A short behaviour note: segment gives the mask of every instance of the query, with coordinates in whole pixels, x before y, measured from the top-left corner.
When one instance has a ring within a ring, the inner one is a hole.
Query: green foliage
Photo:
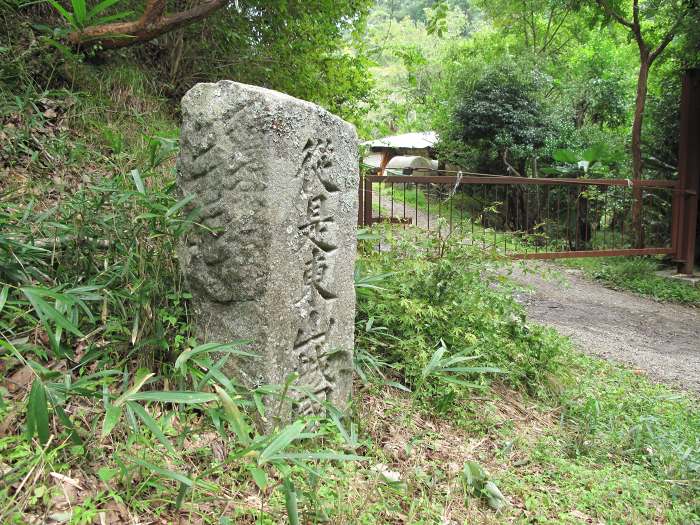
[[[616,160],[614,156],[608,150],[605,144],[595,144],[580,153],[569,149],[557,149],[552,152],[552,159],[561,164],[555,167],[541,169],[541,173],[560,175],[567,177],[584,177],[588,176],[605,178],[607,172],[606,168],[608,164]]]
[[[450,61],[445,52],[454,45],[455,40],[471,34],[478,22],[478,12],[470,8],[469,2],[457,2],[439,3],[441,9],[422,11],[429,3],[432,7],[436,2],[417,2],[413,5],[394,2],[381,2],[369,13],[364,38],[366,43],[363,49],[374,60],[369,71],[377,83],[373,93],[373,104],[359,128],[360,134],[375,137],[397,132],[412,131],[424,131],[432,127],[433,114],[444,106],[444,94],[440,89],[448,79],[444,78],[445,65]],[[435,21],[431,34],[427,25],[428,19]],[[443,37],[437,34],[438,25]]]
[[[132,11],[124,11],[107,16],[100,16],[104,12],[120,2],[122,0],[103,0],[91,8],[88,8],[86,0],[71,0],[71,7],[72,11],[67,10],[58,0],[47,0],[50,5],[62,16],[69,25],[72,30],[79,31],[91,25],[102,25],[122,19],[132,15]]]
[[[470,164],[487,171],[501,171],[503,164],[502,157],[510,152],[511,159],[523,160],[534,155],[545,144],[548,127],[543,109],[537,97],[537,86],[533,77],[521,73],[514,67],[505,63],[491,66],[468,87],[461,95],[459,104],[455,112],[453,126],[444,131],[444,135],[462,142],[465,147],[473,151],[474,158]]]
[[[197,81],[206,80],[213,81],[225,78],[275,89],[303,99],[313,101],[346,118],[357,120],[368,100],[371,83],[367,72],[368,62],[358,37],[369,5],[368,0],[325,0],[318,2],[275,0],[240,0],[234,8],[220,10],[205,22],[186,27],[182,31],[169,34],[155,43],[160,52],[155,60],[152,50],[144,48],[133,50],[154,73],[162,76],[170,93],[178,98]]]
[[[477,496],[485,499],[490,507],[495,511],[501,510],[507,503],[507,501],[496,484],[490,480],[488,475],[484,468],[475,461],[467,461],[464,466],[463,471],[463,482],[468,491]]]
[[[660,276],[655,273],[665,268],[656,258],[635,257],[633,258],[615,258],[593,259],[569,262],[568,264],[582,268],[589,276],[615,288],[627,290],[662,301],[674,302],[692,305],[700,305],[700,289],[682,281]]]
[[[691,399],[664,389],[628,372],[614,371],[606,362],[580,358],[572,363],[572,374],[584,367],[587,371],[563,397],[564,419],[571,421],[573,432],[570,453],[576,456],[588,456],[594,458],[614,457],[644,466],[671,485],[670,490],[673,496],[689,504],[695,513],[700,512],[697,502],[700,490],[696,482],[700,473],[700,419]],[[610,375],[611,379],[600,381],[601,377]]]
[[[22,39],[0,37],[0,53],[7,51],[8,60],[0,65],[0,90],[5,72],[15,75],[29,54],[38,63],[22,72],[44,89],[74,87],[86,77],[93,78],[95,73],[85,74],[74,64],[87,61],[97,69],[108,70],[137,63],[142,71],[139,81],[147,77],[157,90],[177,101],[196,82],[226,78],[276,89],[319,104],[348,119],[357,121],[365,111],[370,96],[371,80],[367,70],[369,63],[359,38],[369,4],[368,0],[325,1],[321,2],[244,0],[229,9],[220,10],[205,22],[196,23],[164,35],[146,45],[113,53],[102,52],[92,47],[77,49],[68,45],[65,38],[69,30],[78,31],[86,26],[104,23],[143,13],[143,0],[105,0],[91,7],[83,0],[71,0],[70,7],[60,0],[52,0],[52,7],[65,22],[56,28],[56,17],[47,14],[47,9],[31,8],[18,16],[7,14],[7,24],[13,26],[10,35],[22,35]],[[90,85],[93,93],[103,88],[98,85]]]
[[[448,4],[443,1],[434,4],[433,8],[429,10],[429,13],[426,26],[427,33],[430,35],[434,34],[440,37],[444,36],[447,31]]]
[[[395,238],[383,230],[359,232],[361,256],[355,278],[358,301],[356,371],[361,384],[351,418],[328,406],[327,416],[277,422],[277,409],[299,392],[291,375],[285,384],[248,389],[226,373],[232,359],[254,359],[241,340],[226,345],[197,344],[189,320],[189,296],[176,269],[175,246],[188,228],[199,228],[185,198],[175,197],[172,164],[177,148],[176,121],[163,94],[176,97],[196,81],[229,77],[288,91],[356,119],[370,106],[373,118],[361,124],[366,133],[442,126],[490,67],[512,59],[517,91],[511,95],[522,123],[493,148],[523,139],[526,147],[511,146],[509,158],[537,156],[571,174],[583,159],[596,171],[622,172],[626,160],[605,161],[592,145],[603,141],[616,153],[627,136],[619,124],[629,112],[629,46],[614,28],[594,38],[567,2],[537,2],[536,31],[546,30],[547,10],[554,7],[553,27],[567,14],[561,31],[535,60],[524,49],[522,33],[506,31],[467,2],[382,2],[365,27],[367,2],[238,2],[217,19],[165,36],[147,46],[110,55],[82,57],[63,47],[50,6],[18,6],[11,0],[0,5],[7,34],[0,35],[0,170],[0,266],[0,358],[4,370],[28,374],[14,392],[0,385],[0,408],[2,469],[0,522],[42,521],[63,495],[55,474],[74,477],[89,490],[70,506],[72,523],[91,523],[118,509],[155,521],[199,520],[217,522],[439,522],[464,503],[453,522],[482,521],[488,505],[500,512],[493,520],[582,521],[573,509],[585,509],[594,521],[697,522],[698,424],[694,400],[666,391],[633,374],[570,353],[559,335],[530,323],[512,298],[501,262],[449,239]],[[655,156],[668,163],[664,116],[674,105],[666,84],[692,46],[658,68],[660,80],[651,82]],[[600,278],[643,289],[656,265],[610,263]],[[76,0],[66,12],[73,28],[92,23],[119,8],[141,12],[142,2],[124,0],[96,11]],[[664,281],[650,288],[652,295],[690,302],[689,287]],[[529,110],[547,117],[557,133],[538,138]],[[400,482],[391,482],[362,459],[400,469]],[[370,100],[369,67],[381,81],[376,96],[392,94],[391,101]],[[378,253],[369,248],[381,237],[392,249]],[[466,450],[464,470],[447,468]],[[510,402],[524,396],[516,417]],[[236,504],[222,512],[221,497]],[[386,428],[371,419],[387,417]]]
[[[172,165],[178,142],[169,129],[157,130],[162,121],[172,124],[162,113],[126,117],[125,112],[148,108],[147,83],[135,70],[117,70],[101,87],[131,97],[131,104],[115,99],[112,109],[100,107],[100,94],[84,95],[70,92],[40,103],[43,93],[2,100],[0,117],[32,122],[16,135],[26,149],[17,149],[17,141],[0,144],[0,160],[12,159],[3,169],[32,170],[34,178],[12,181],[0,199],[0,359],[6,369],[29,375],[24,396],[22,388],[0,405],[3,418],[11,407],[8,424],[17,429],[14,448],[38,447],[22,456],[4,457],[11,471],[0,488],[4,495],[38,465],[70,445],[78,455],[51,466],[32,479],[43,488],[52,486],[48,472],[67,472],[68,466],[89,472],[97,456],[100,477],[111,492],[84,498],[72,507],[74,523],[92,523],[96,510],[108,500],[138,509],[145,496],[151,515],[178,510],[191,498],[220,491],[217,481],[226,470],[237,485],[257,486],[265,498],[273,499],[283,477],[285,490],[294,486],[303,496],[289,512],[303,516],[317,501],[308,492],[309,478],[319,476],[324,466],[361,458],[355,454],[330,449],[347,435],[349,451],[357,446],[356,429],[329,406],[330,418],[310,417],[282,423],[273,408],[296,402],[289,396],[298,394],[293,375],[286,385],[261,385],[256,391],[244,387],[226,372],[228,358],[255,359],[242,342],[196,344],[188,318],[189,294],[183,287],[174,248],[189,228],[196,228],[197,211],[188,206],[192,196],[175,197]],[[216,435],[230,455],[203,463],[185,444],[197,434]],[[23,492],[8,498],[0,513],[0,521],[21,521],[27,510]],[[119,127],[116,123],[133,118],[147,119],[149,134],[131,132],[133,123]],[[69,143],[77,148],[82,133],[92,141],[83,155],[70,159]],[[70,95],[82,118],[73,118],[60,104]],[[74,127],[63,135],[52,134],[56,119]],[[55,170],[55,178],[47,183],[39,176],[45,168]],[[108,444],[115,453],[104,458],[95,452]],[[90,177],[73,180],[72,169],[90,173]],[[31,502],[31,507],[43,508],[48,498]],[[55,115],[45,116],[47,104]]]
[[[358,296],[358,346],[390,364],[420,400],[428,400],[442,410],[448,410],[456,399],[474,389],[485,389],[494,375],[507,383],[526,388],[534,392],[543,391],[551,373],[556,369],[563,342],[552,332],[526,322],[523,311],[504,288],[506,280],[495,273],[500,264],[478,249],[463,246],[453,240],[427,239],[414,245],[409,234],[404,241],[402,237],[384,240],[391,248],[378,253],[367,253],[362,262],[363,271],[371,274],[390,273],[381,283],[382,291]]]

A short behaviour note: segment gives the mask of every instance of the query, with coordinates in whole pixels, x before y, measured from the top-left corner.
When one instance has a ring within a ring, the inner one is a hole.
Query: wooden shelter
[[[386,171],[387,166],[392,158],[401,156],[416,157],[423,157],[427,159],[435,159],[436,155],[435,146],[438,141],[438,136],[436,132],[430,131],[424,132],[415,132],[385,137],[365,142],[361,144],[369,148],[370,153],[364,160],[365,164],[377,169],[377,174],[384,175]]]

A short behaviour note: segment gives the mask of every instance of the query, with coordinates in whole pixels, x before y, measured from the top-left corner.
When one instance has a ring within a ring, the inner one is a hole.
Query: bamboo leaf
[[[484,390],[486,389],[486,387],[477,383],[471,382],[455,377],[447,375],[443,375],[439,377],[443,381],[465,387]]]
[[[392,381],[386,381],[382,383],[382,384],[401,390],[405,392],[411,392],[411,389],[400,383]]]
[[[300,522],[297,505],[297,497],[295,488],[293,483],[289,477],[284,477],[282,485],[282,490],[285,496],[285,505],[286,507],[290,525],[299,525]]]
[[[128,400],[136,399],[133,396],[137,394],[138,392],[149,379],[154,376],[154,374],[145,369],[139,369],[136,374],[133,385],[116,400],[114,404],[115,406],[119,406],[124,404]]]
[[[6,303],[9,291],[9,287],[8,286],[4,286],[2,290],[0,292],[0,311],[1,313]]]
[[[28,401],[27,410],[27,434],[30,437],[36,433],[42,445],[48,442],[49,436],[49,419],[48,406],[45,387],[43,383],[38,378],[33,381]]]
[[[158,424],[138,402],[128,401],[127,404],[149,429],[154,436],[164,445],[169,452],[174,453],[174,449],[171,443],[165,435]]]
[[[73,17],[58,1],[54,0],[46,0],[56,11],[58,11],[65,20],[72,24],[73,22]]]
[[[280,459],[287,460],[310,460],[333,461],[363,461],[368,459],[362,456],[351,454],[344,454],[333,452],[307,452],[303,453],[282,453],[274,455],[268,459],[271,461],[280,460]]]
[[[230,380],[220,369],[225,364],[228,359],[228,356],[224,356],[214,364],[203,362],[197,359],[193,359],[199,366],[208,369],[207,373],[202,378],[197,385],[198,390],[209,383],[209,379],[213,378],[221,384],[225,390],[234,391],[234,385]]]
[[[168,209],[165,215],[166,217],[170,217],[185,206],[194,199],[195,195],[194,194],[190,194],[180,200],[174,205]]]
[[[70,438],[72,442],[76,445],[82,445],[83,442],[79,435],[75,426],[63,409],[60,405],[55,402],[52,397],[50,391],[47,391],[48,398],[51,402],[55,415],[56,414],[63,425],[70,430]]]
[[[138,392],[128,396],[128,401],[145,401],[169,403],[194,404],[199,404],[219,400],[218,396],[212,393],[188,391],[153,391],[149,392]]]
[[[131,461],[147,469],[168,479],[179,482],[189,487],[193,487],[194,483],[190,478],[180,473],[162,468],[152,464],[139,458],[133,457]]]
[[[226,353],[250,357],[259,357],[255,354],[254,354],[240,350],[239,347],[249,342],[248,341],[240,340],[225,344],[215,343],[209,343],[203,344],[191,349],[186,350],[179,355],[175,363],[175,369],[181,369],[188,360],[197,355],[204,353],[216,352],[219,353]]]
[[[39,318],[43,321],[47,328],[47,332],[51,332],[51,328],[48,324],[48,321],[51,321],[56,325],[80,337],[84,337],[84,335],[75,324],[69,320],[41,297],[40,293],[44,293],[44,291],[28,287],[24,287],[20,289],[33,306]]]
[[[107,404],[105,411],[105,415],[103,419],[103,423],[102,427],[101,438],[103,439],[108,436],[119,421],[121,417],[122,411],[122,405],[118,405]]]
[[[448,367],[440,369],[444,372],[469,373],[505,373],[505,371],[501,369],[493,367]]]
[[[91,9],[89,11],[87,15],[88,19],[91,20],[96,16],[104,11],[113,5],[119,2],[121,0],[104,0],[100,2]]]
[[[429,362],[422,371],[422,377],[425,378],[436,369],[442,357],[446,350],[446,346],[441,345],[434,353]]]
[[[306,424],[303,420],[298,420],[293,423],[285,427],[263,451],[259,457],[258,463],[261,465],[265,463],[280,452],[301,435]]]
[[[145,187],[140,173],[138,169],[133,169],[130,173],[131,175],[138,192],[142,194],[145,194]]]
[[[247,424],[243,415],[228,393],[215,384],[214,387],[219,397],[224,408],[224,412],[228,415],[234,431],[241,442],[244,446],[248,446],[251,442],[250,436],[251,430]]]
[[[268,478],[266,473],[263,469],[250,465],[248,468],[254,481],[261,491],[263,491],[267,488],[268,484]]]
[[[85,27],[86,21],[87,9],[85,0],[70,0],[73,8],[73,16],[75,25],[81,28]]]

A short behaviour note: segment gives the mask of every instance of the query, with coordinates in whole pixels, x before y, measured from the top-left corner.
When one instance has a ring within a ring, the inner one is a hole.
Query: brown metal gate
[[[520,259],[548,259],[568,257],[675,254],[672,225],[674,196],[680,191],[675,181],[641,181],[641,216],[643,247],[636,246],[640,234],[632,226],[633,183],[623,179],[581,179],[527,178],[507,176],[450,175],[434,176],[387,176],[365,175],[361,183],[359,223],[364,226],[386,221],[404,228],[411,225],[430,231],[440,231]]]
[[[417,169],[400,176],[363,175],[360,182],[358,224],[368,226],[377,223],[389,223],[398,228],[406,228],[411,225],[430,231],[439,231],[519,259],[548,259],[573,257],[644,255],[670,254],[678,265],[679,272],[692,275],[700,181],[700,71],[694,70],[686,73],[683,86],[678,180],[648,180],[565,178],[532,178],[466,173],[444,172],[438,176],[421,175]],[[638,210],[638,220],[633,220],[633,210]]]

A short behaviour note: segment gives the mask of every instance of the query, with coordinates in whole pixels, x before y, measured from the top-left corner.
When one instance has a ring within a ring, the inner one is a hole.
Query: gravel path
[[[515,280],[530,288],[529,292],[521,294],[519,298],[526,308],[531,319],[553,327],[563,334],[570,336],[580,349],[589,354],[620,362],[647,373],[651,379],[684,389],[700,393],[700,309],[661,303],[625,292],[608,289],[583,277],[578,270],[561,270],[561,277],[541,277],[543,267],[552,270],[551,264],[532,263],[529,268],[535,272],[526,272],[516,267],[514,271]]]
[[[560,269],[549,263],[531,262],[526,273],[519,264],[514,266],[513,278],[528,288],[529,292],[520,294],[518,298],[525,306],[531,319],[554,328],[564,335],[570,336],[579,349],[586,353],[622,363],[644,372],[652,379],[683,389],[700,393],[700,309],[658,302],[629,293],[609,289],[584,277],[579,270]],[[428,214],[407,205],[405,216],[413,218],[413,224],[425,228],[428,220]],[[404,216],[402,203],[400,210],[395,202],[394,215]],[[390,204],[383,197],[382,208],[389,213]],[[437,218],[431,211],[430,220],[431,230]],[[560,270],[557,276],[552,275],[552,270]]]

